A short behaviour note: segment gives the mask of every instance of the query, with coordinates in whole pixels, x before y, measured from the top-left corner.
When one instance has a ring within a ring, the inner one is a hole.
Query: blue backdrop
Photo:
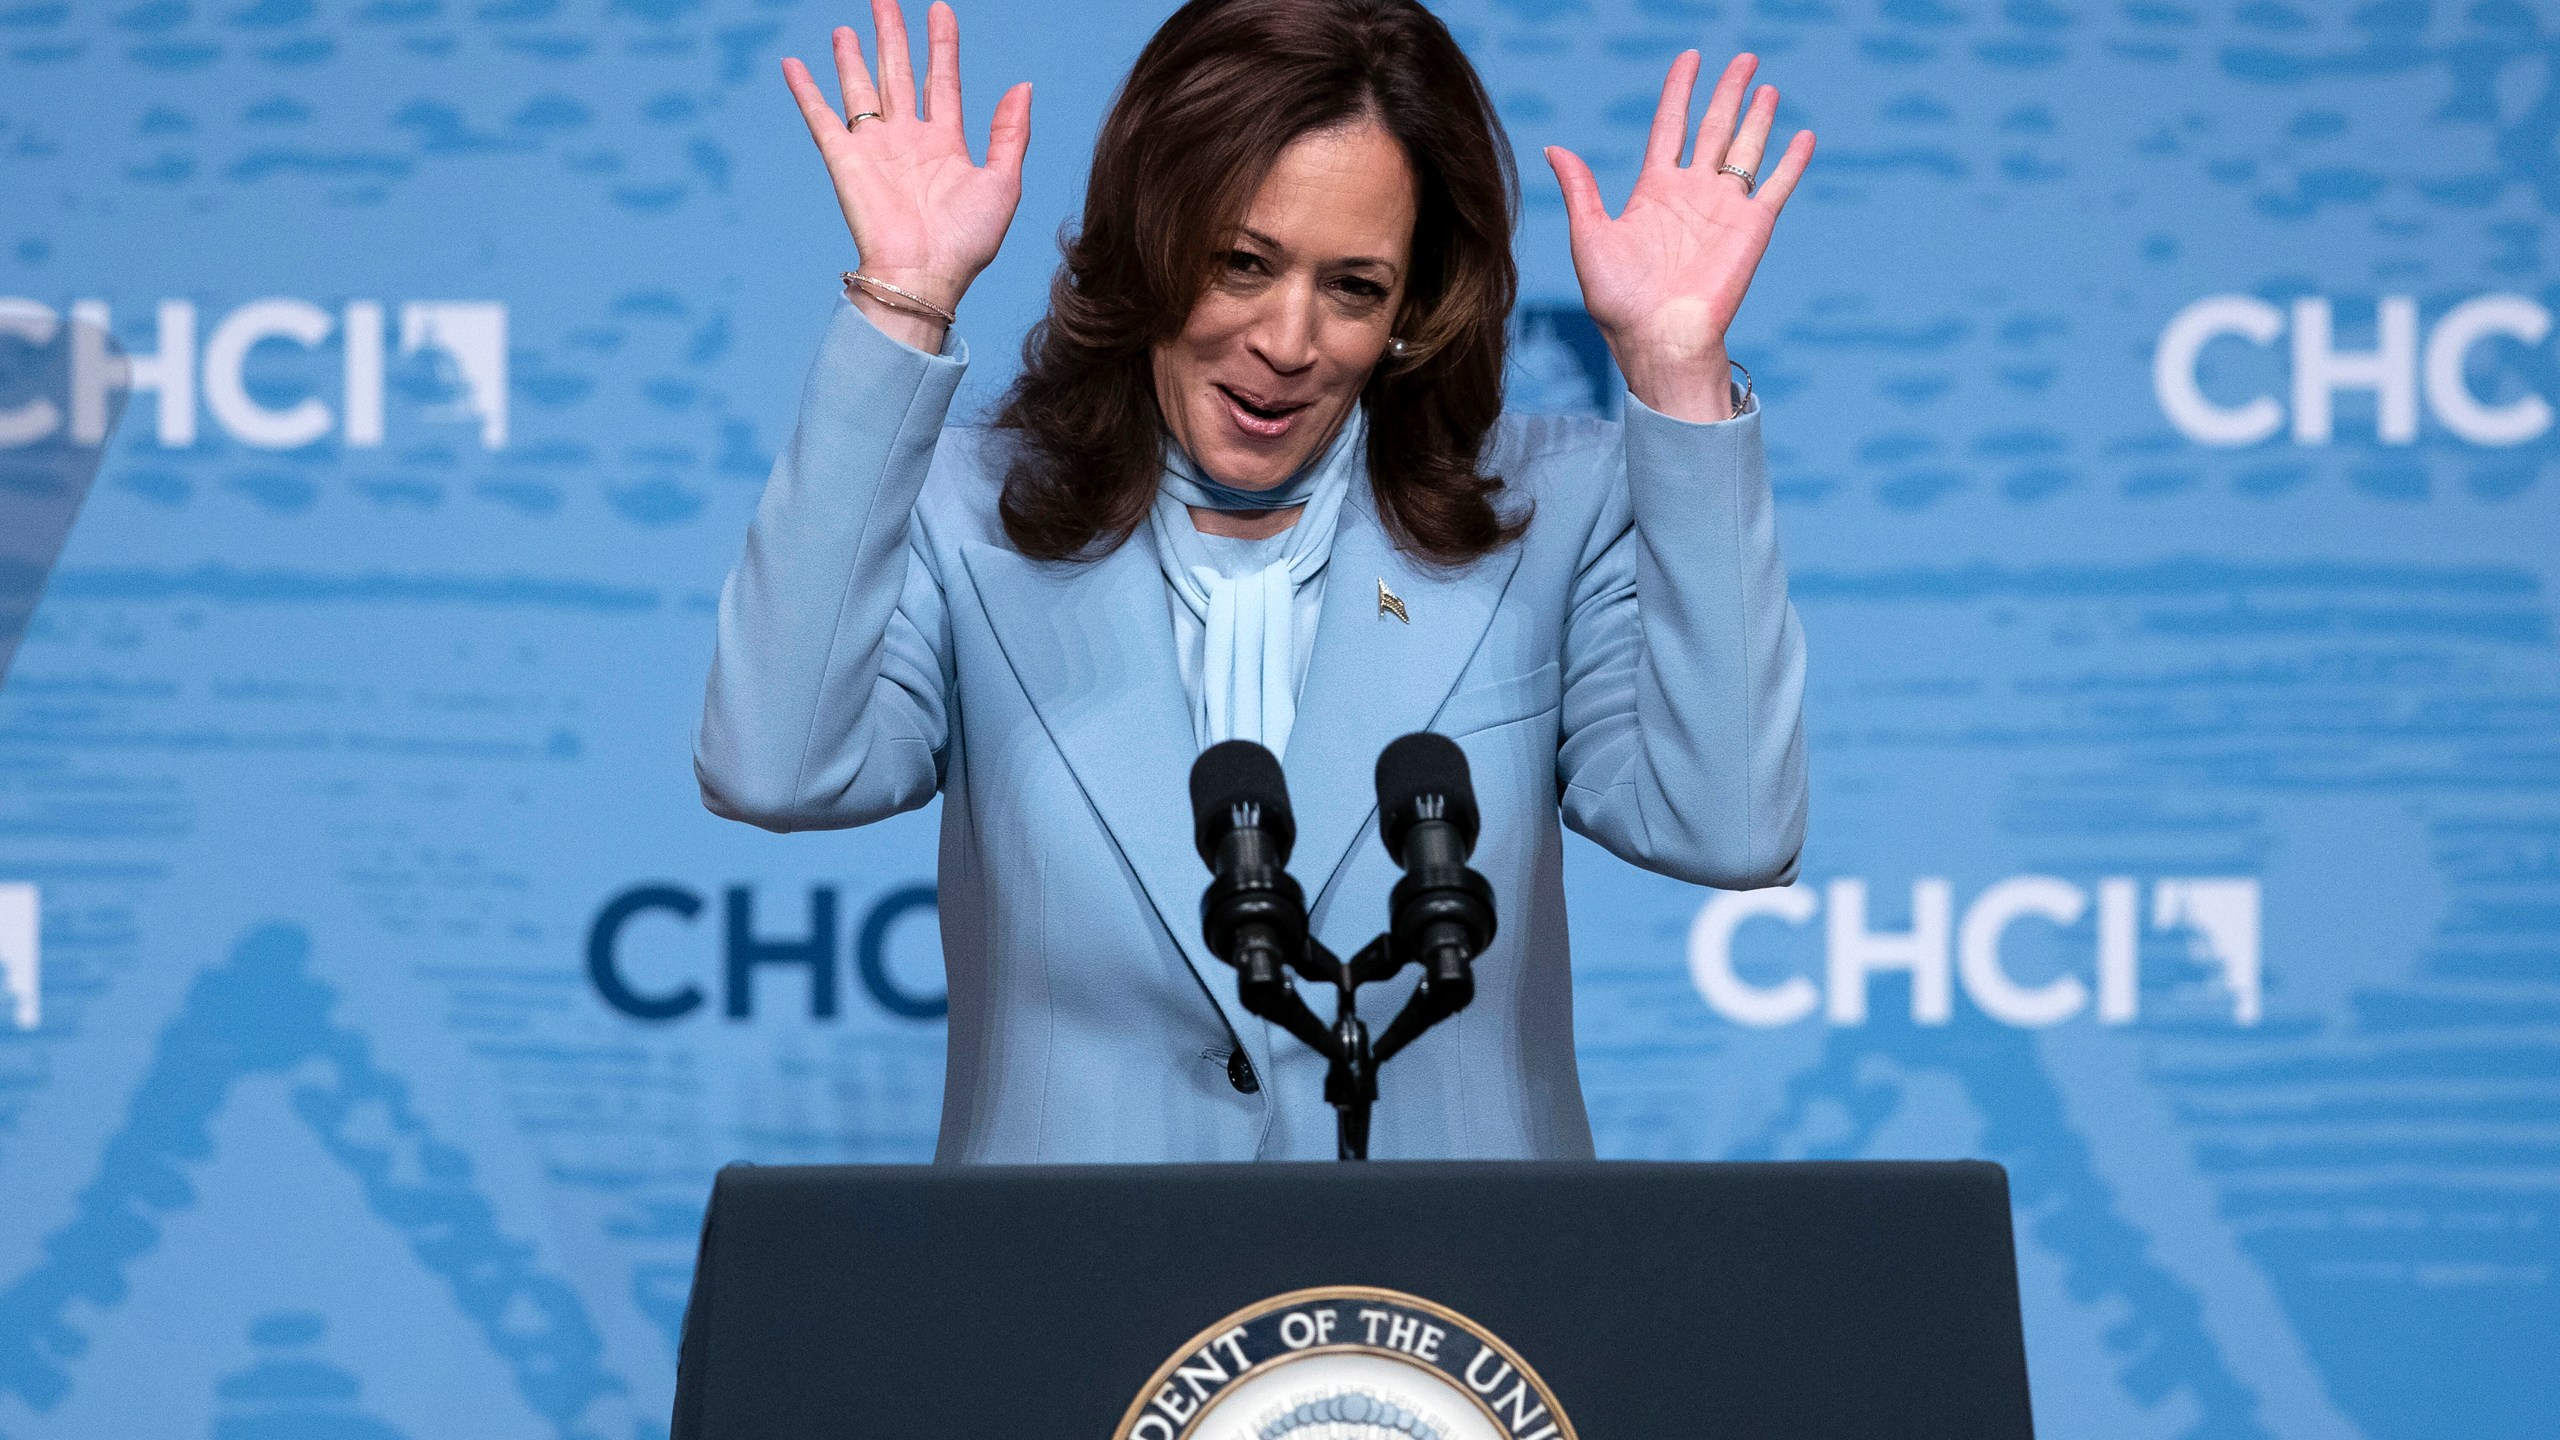
[[[1800,887],[1721,899],[1574,847],[1570,862],[1583,1073],[1603,1154],[1646,1157],[1989,1156],[2010,1167],[2038,1422],[2048,1436],[2536,1436],[2560,1409],[2560,694],[2551,587],[2560,577],[2552,213],[2560,204],[2560,17],[2549,5],[2137,0],[1454,0],[1446,5],[1528,162],[1517,404],[1589,409],[1615,393],[1577,299],[1543,142],[1577,146],[1622,198],[1662,70],[1679,48],[1752,49],[1821,146],[1731,338],[1757,378],[1811,664],[1812,838]],[[916,1160],[929,1154],[941,1074],[930,813],[855,833],[777,838],[703,813],[687,762],[719,586],[792,411],[851,246],[776,65],[856,13],[787,0],[0,1],[0,491],[46,492],[42,456],[77,449],[131,395],[0,695],[0,1437],[643,1437],[662,1434],[699,1207],[719,1162]],[[1038,83],[1027,196],[1006,252],[967,301],[971,406],[996,394],[1040,299],[1102,104],[1163,8],[977,0],[962,12],[974,127],[1007,81]],[[790,941],[803,962],[728,963]]]

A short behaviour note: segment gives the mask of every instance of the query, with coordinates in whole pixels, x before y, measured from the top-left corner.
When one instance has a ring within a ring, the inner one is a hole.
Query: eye
[[[1225,267],[1228,272],[1240,274],[1257,272],[1263,267],[1261,257],[1251,252],[1242,250],[1231,250],[1225,257]]]
[[[1366,300],[1382,299],[1388,294],[1387,288],[1375,281],[1355,276],[1345,277],[1338,282],[1339,287],[1348,294]]]

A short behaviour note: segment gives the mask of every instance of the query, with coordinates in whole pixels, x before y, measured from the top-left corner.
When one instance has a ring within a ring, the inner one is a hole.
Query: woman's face
[[[1279,154],[1180,335],[1153,348],[1153,377],[1158,403],[1174,436],[1209,477],[1238,489],[1266,489],[1284,481],[1334,437],[1384,352],[1405,291],[1417,202],[1415,177],[1399,143],[1371,121],[1301,136]]]

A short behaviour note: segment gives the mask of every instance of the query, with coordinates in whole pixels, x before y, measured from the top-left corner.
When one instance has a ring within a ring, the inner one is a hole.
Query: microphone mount
[[[1311,935],[1302,935],[1302,947],[1266,970],[1260,956],[1229,955],[1238,972],[1239,996],[1245,1010],[1282,1028],[1328,1061],[1324,1098],[1337,1112],[1338,1159],[1365,1161],[1379,1067],[1436,1023],[1464,1008],[1473,997],[1472,954],[1462,949],[1443,949],[1427,955],[1405,945],[1391,932],[1381,933],[1345,962]],[[1422,964],[1424,975],[1411,996],[1375,1042],[1358,1012],[1357,989],[1361,985],[1391,978],[1408,964]],[[1313,984],[1332,986],[1336,997],[1331,1025],[1321,1020],[1286,974],[1289,970]]]

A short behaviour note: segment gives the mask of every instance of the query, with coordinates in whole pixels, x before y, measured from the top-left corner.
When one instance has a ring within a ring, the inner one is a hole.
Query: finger
[[[916,98],[909,41],[898,0],[872,0],[879,70],[881,108],[890,119],[913,118],[916,113]]]
[[[1642,164],[1648,169],[1661,165],[1677,166],[1687,131],[1687,117],[1701,60],[1699,53],[1691,49],[1677,57],[1667,75],[1652,123]]]
[[[817,79],[809,79],[809,68],[789,56],[783,56],[783,84],[791,88],[791,101],[801,109],[801,119],[809,123],[809,137],[821,142],[828,128],[845,129],[845,121],[835,116],[835,105],[827,105],[827,98],[817,92]]]
[[[1576,153],[1559,146],[1549,146],[1544,150],[1561,188],[1571,229],[1580,230],[1608,221],[1608,217],[1595,177],[1585,162]]]
[[[1783,206],[1809,162],[1815,147],[1814,132],[1803,130],[1796,133],[1774,171],[1762,182],[1755,196],[1757,201],[1770,207],[1773,217]]]
[[[964,133],[958,53],[959,45],[956,13],[941,0],[934,0],[928,9],[928,62],[924,119],[949,126],[954,133]]]
[[[992,119],[987,166],[1019,182],[1020,171],[1030,134],[1031,82],[1022,82],[1009,89],[1000,100]]]
[[[841,94],[844,100],[844,119],[848,122],[853,115],[881,110],[869,68],[863,56],[858,32],[850,26],[836,26],[832,33],[831,41]]]
[[[845,131],[845,118],[835,112],[835,105],[827,105],[827,99],[806,65],[787,56],[783,61],[783,84],[791,88],[791,99],[800,103],[801,119],[809,123],[809,138],[816,142],[820,154],[827,154],[827,146]]]
[[[1777,105],[1778,95],[1774,86],[1762,86],[1756,94],[1722,163],[1756,173],[1764,153]],[[1751,187],[1737,176],[1726,175],[1719,177],[1749,191]]]
[[[1757,57],[1745,51],[1736,56],[1721,75],[1702,120],[1691,156],[1692,167],[1702,166],[1711,172],[1725,161],[1737,118],[1741,114],[1745,92],[1757,64]]]

